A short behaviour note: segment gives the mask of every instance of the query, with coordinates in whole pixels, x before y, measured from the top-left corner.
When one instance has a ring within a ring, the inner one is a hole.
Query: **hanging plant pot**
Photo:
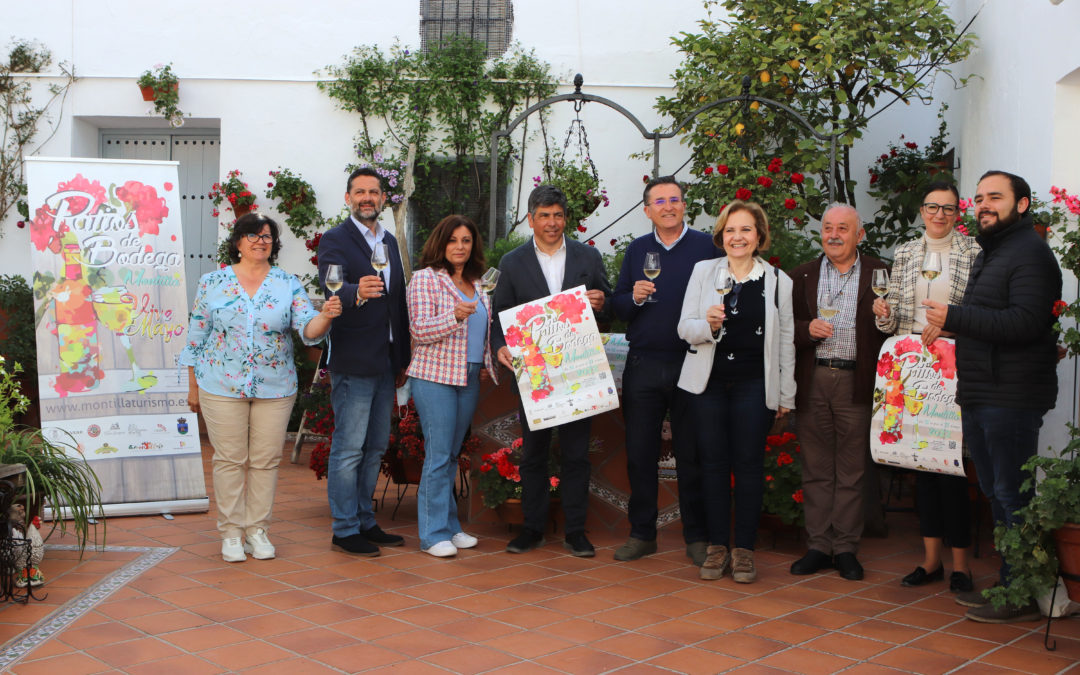
[[[238,204],[233,207],[234,212],[237,218],[239,218],[251,212],[253,207],[249,204],[242,205]]]
[[[153,86],[142,86],[140,90],[144,101],[151,102],[155,100],[155,94]]]
[[[583,206],[583,218],[589,216],[600,206],[602,200],[599,196],[593,195],[589,195],[585,197],[585,202]]]

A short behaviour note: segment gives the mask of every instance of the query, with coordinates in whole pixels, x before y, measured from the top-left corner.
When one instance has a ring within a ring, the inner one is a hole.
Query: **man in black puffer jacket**
[[[1057,261],[1048,245],[1033,229],[1030,186],[1021,177],[1001,171],[989,171],[980,178],[975,199],[981,252],[974,262],[961,306],[926,301],[928,322],[956,335],[957,399],[961,406],[963,434],[977,471],[981,489],[990,500],[995,521],[1012,528],[1016,511],[1026,505],[1032,494],[1019,490],[1024,477],[1021,467],[1036,451],[1043,416],[1055,404],[1057,392],[1057,355],[1053,305],[1062,295],[1062,275]],[[1041,616],[1033,598],[1024,606],[1009,605],[996,610],[979,591],[958,594],[957,603],[971,607],[966,616],[972,620],[993,623],[1035,620]],[[1002,564],[999,583],[1008,583],[1009,566]]]

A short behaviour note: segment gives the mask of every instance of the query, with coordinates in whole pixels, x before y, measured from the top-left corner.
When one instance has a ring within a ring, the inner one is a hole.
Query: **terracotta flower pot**
[[[140,88],[143,100],[149,102],[155,100],[155,94],[153,86],[144,86]]]
[[[511,525],[519,525],[524,523],[524,517],[522,503],[521,499],[514,498],[510,498],[494,508],[501,522]]]
[[[237,218],[239,218],[251,212],[253,207],[250,205],[240,205],[238,204],[233,207],[234,212]]]
[[[1059,570],[1065,582],[1069,598],[1074,601],[1080,602],[1080,524],[1068,523],[1054,532],[1059,562]]]

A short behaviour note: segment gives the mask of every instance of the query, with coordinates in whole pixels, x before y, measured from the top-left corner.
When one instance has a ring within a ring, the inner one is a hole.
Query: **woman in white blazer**
[[[730,568],[735,582],[749,583],[757,579],[753,556],[764,489],[763,456],[766,436],[774,421],[794,408],[795,390],[794,324],[791,301],[792,282],[785,273],[765,262],[758,254],[769,246],[768,219],[759,204],[736,200],[727,205],[718,218],[713,235],[716,245],[723,248],[727,257],[699,262],[694,268],[685,295],[678,329],[680,337],[689,343],[678,386],[690,393],[690,413],[695,422],[709,537],[706,561],[699,571],[701,579],[718,579]],[[717,287],[722,270],[732,275],[731,290],[722,296]],[[733,491],[735,504],[733,548],[729,550]]]

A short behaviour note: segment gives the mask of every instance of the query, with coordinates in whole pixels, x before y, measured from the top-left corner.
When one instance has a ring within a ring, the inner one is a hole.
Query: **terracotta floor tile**
[[[566,614],[548,609],[543,607],[526,605],[498,612],[488,615],[490,619],[526,629],[534,629],[567,619]]]
[[[172,633],[159,637],[186,651],[195,653],[215,648],[247,641],[251,638],[248,635],[223,625],[216,624]]]
[[[986,663],[976,662],[978,663],[968,663],[955,670],[950,672],[954,674],[975,675],[1002,675],[1015,673],[1014,670],[991,665]]]
[[[115,622],[106,622],[83,628],[67,630],[60,635],[60,640],[66,644],[76,649],[83,650],[97,646],[118,643],[143,637],[142,633],[123,623]]]
[[[518,602],[511,598],[496,594],[481,593],[455,598],[449,605],[457,609],[475,616],[482,615],[488,615],[518,606]],[[558,609],[556,606],[550,609]]]
[[[976,660],[981,656],[999,647],[999,645],[993,642],[939,632],[935,632],[909,642],[907,646],[959,657],[967,661]]]
[[[318,604],[325,602],[325,598],[305,590],[292,589],[263,595],[258,598],[259,604],[278,610],[286,611]]]
[[[536,659],[538,663],[565,672],[584,675],[606,672],[631,663],[629,659],[585,646],[576,646],[561,652]]]
[[[845,675],[897,675],[906,671],[884,666],[879,664],[867,663],[859,663],[844,671]]]
[[[194,607],[190,610],[215,622],[224,623],[233,620],[270,613],[270,609],[249,601],[237,599],[201,605]]]
[[[426,606],[424,602],[400,593],[385,591],[351,598],[345,602],[362,610],[384,614],[407,609]]]
[[[195,587],[159,594],[158,598],[172,605],[181,608],[189,608],[212,603],[219,603],[233,600],[234,596],[218,589],[199,584]]]
[[[380,646],[404,654],[414,659],[439,652],[454,648],[460,644],[458,639],[430,629],[421,629],[391,635],[371,642]]]
[[[523,659],[535,659],[542,656],[573,647],[577,643],[551,635],[547,635],[539,631],[523,631],[484,641],[482,645],[514,655]]]
[[[61,673],[65,675],[87,675],[104,672],[110,669],[109,665],[84,653],[72,653],[44,659],[23,662],[16,665],[9,670],[15,675],[56,675]]]
[[[713,652],[693,647],[689,647],[661,655],[649,661],[649,664],[688,675],[709,674],[726,671],[743,664],[742,660],[717,654]]]
[[[811,640],[825,634],[824,630],[815,626],[811,626],[786,619],[775,619],[744,628],[741,633],[756,635],[789,645],[798,644]]]
[[[207,618],[186,610],[174,610],[170,611],[134,617],[126,621],[129,625],[149,635],[159,635],[175,631],[206,625],[211,622]]]
[[[879,642],[875,640],[850,635],[834,634],[827,634],[800,645],[800,647],[822,653],[845,657],[857,660],[865,660],[892,647],[891,644]]]
[[[743,632],[732,632],[701,642],[696,645],[699,649],[704,649],[737,658],[744,661],[752,661],[763,658],[789,646],[786,644]]]
[[[596,649],[627,658],[633,661],[646,661],[659,655],[680,649],[684,646],[676,642],[634,633],[625,633],[605,639],[591,642],[590,646]]]
[[[361,637],[366,640],[373,640],[388,635],[413,630],[414,626],[406,622],[390,617],[376,614],[371,616],[335,624],[331,629],[345,635]]]
[[[426,605],[400,610],[393,613],[393,617],[419,627],[432,627],[466,618],[467,614],[458,610],[440,605]]]
[[[1030,630],[1027,624],[985,624],[961,618],[943,627],[941,631],[949,634],[962,635],[999,644],[1006,644],[1014,641]]]
[[[868,619],[842,628],[842,633],[857,635],[888,644],[903,644],[926,634],[925,630],[876,619]]]
[[[895,604],[882,602],[849,596],[834,599],[821,604],[817,609],[827,609],[855,615],[861,617],[878,617],[897,608]]]
[[[726,633],[734,629],[708,624],[698,620],[696,617],[692,620],[673,619],[639,629],[638,632],[685,645],[691,645],[714,637],[720,633]]]
[[[896,609],[876,615],[876,618],[886,621],[927,629],[938,629],[958,621],[958,617],[936,612],[906,607]]]
[[[237,630],[256,638],[266,639],[270,642],[274,642],[273,638],[279,635],[307,630],[319,624],[315,622],[308,621],[291,614],[281,613],[269,613],[258,616],[243,618],[228,622],[226,625]]]
[[[186,675],[210,675],[226,672],[223,668],[198,657],[187,654],[182,654],[176,656],[127,667],[124,672],[133,675],[160,675],[164,673],[182,673]]]
[[[517,662],[512,656],[487,647],[476,645],[465,645],[425,657],[423,661],[429,662],[455,673],[481,673],[494,671],[501,672],[503,668]],[[408,665],[418,665],[414,663]]]
[[[1011,669],[1017,672],[1030,673],[1056,673],[1077,665],[1076,657],[1070,658],[1060,655],[1056,652],[1035,652],[1027,649],[1006,645],[980,658],[979,662]]]
[[[786,670],[790,672],[808,675],[813,675],[837,672],[846,667],[855,663],[854,660],[835,655],[825,654],[798,647],[794,647],[762,659],[761,664]]]
[[[131,640],[122,643],[105,645],[85,650],[88,654],[115,667],[122,668],[178,655],[180,651],[174,646],[162,640],[147,637]]]
[[[291,615],[317,625],[322,625],[326,626],[370,615],[372,612],[361,608],[351,603],[324,602],[300,607],[290,610]]]
[[[789,601],[776,600],[763,597],[751,597],[732,602],[727,604],[727,608],[740,611],[744,613],[767,618],[774,618],[792,613],[802,609],[804,605]]]
[[[622,633],[620,629],[598,622],[589,618],[575,618],[544,626],[541,630],[545,633],[579,644],[589,643],[604,639]]]
[[[474,643],[483,642],[504,635],[521,631],[518,627],[509,625],[505,623],[480,617],[473,616],[467,618],[442,624],[434,629],[440,632],[456,638],[464,643]],[[544,629],[550,630],[550,626]]]
[[[362,664],[364,668],[373,668],[407,661],[409,657],[376,645],[361,643],[313,654],[312,658],[334,668],[351,672],[357,669],[358,665]]]
[[[328,628],[316,627],[278,635],[272,638],[272,643],[284,649],[303,655],[329,650],[353,644],[359,641],[357,637],[347,635]]]
[[[762,617],[744,612],[734,611],[725,606],[701,611],[684,616],[684,620],[703,624],[719,632],[738,630],[762,621]]]
[[[652,625],[669,621],[669,616],[638,609],[634,606],[627,606],[614,608],[595,613],[590,618],[615,627],[627,630],[642,629]]]
[[[948,672],[964,664],[964,660],[958,657],[938,653],[910,647],[900,646],[873,658],[871,662],[911,672],[929,675]]]
[[[245,675],[312,675],[341,673],[341,671],[305,658],[296,658],[280,661],[244,670]]]
[[[286,651],[266,642],[255,640],[203,651],[199,656],[218,665],[230,671],[236,671],[252,667],[285,660],[294,656]]]

